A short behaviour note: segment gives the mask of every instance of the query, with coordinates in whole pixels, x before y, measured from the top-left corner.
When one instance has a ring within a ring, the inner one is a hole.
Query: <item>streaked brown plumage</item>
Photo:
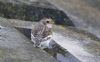
[[[42,43],[43,39],[50,35],[52,35],[52,28],[50,28],[46,25],[53,24],[53,20],[49,18],[45,18],[41,20],[40,21],[40,22],[35,25],[31,32],[31,33],[34,37],[34,41],[36,45],[34,46],[38,46],[40,43],[41,41]],[[49,40],[49,37],[48,38]],[[32,37],[32,39],[33,39],[33,38]]]

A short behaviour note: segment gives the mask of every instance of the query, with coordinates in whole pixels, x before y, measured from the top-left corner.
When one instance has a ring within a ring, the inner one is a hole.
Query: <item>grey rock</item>
[[[74,56],[82,62],[99,62],[100,60],[100,39],[97,37],[85,31],[78,30],[75,28],[67,28],[69,27],[66,28],[58,26],[57,25],[54,29],[53,38],[56,42],[58,44],[62,47],[64,48]]]
[[[100,38],[100,10],[99,12],[100,6],[100,0],[46,0],[48,1],[54,5],[58,8],[64,11],[70,18],[73,22],[77,28],[84,30],[85,30],[94,34]]]
[[[0,62],[59,62],[56,60],[51,56],[44,51],[40,49],[36,48],[33,47],[33,45],[30,40],[27,40],[29,39],[20,33],[20,32],[13,28],[1,28],[0,31]]]
[[[99,62],[100,60],[100,39],[94,35],[86,31],[80,30],[74,27],[63,27],[54,25],[53,32],[54,30],[53,36],[53,40],[58,44],[65,49],[74,56],[76,57],[74,58],[76,58],[82,62]],[[6,19],[7,20],[9,21],[6,21],[6,24],[5,21],[4,22],[2,18],[2,24],[3,22],[5,26],[7,23],[8,22],[10,21],[10,23],[8,23],[14,26],[13,27],[21,28],[25,28],[26,26],[26,30],[29,26],[29,29],[33,29],[31,28],[34,27],[34,23],[30,23],[30,26],[26,24],[29,24],[29,21],[28,23],[24,21],[19,20],[13,19]],[[16,22],[13,22],[13,25],[12,23],[12,21],[14,21]],[[22,22],[20,23],[19,21],[20,21]],[[5,37],[4,35],[3,37]],[[4,19],[5,20],[5,17]],[[22,23],[23,22],[25,23]]]
[[[18,4],[25,4],[35,6],[37,7],[48,8],[56,9],[57,8],[48,2],[49,1],[43,0],[0,0],[1,1],[5,3],[9,3]]]

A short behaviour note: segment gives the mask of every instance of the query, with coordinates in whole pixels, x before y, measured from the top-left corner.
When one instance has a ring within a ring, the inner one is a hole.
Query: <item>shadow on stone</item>
[[[80,61],[66,50],[60,46],[56,43],[55,42],[55,46],[52,48],[51,49],[47,48],[43,49],[48,53],[59,61],[62,62],[80,62]],[[17,29],[27,37],[30,39],[31,38],[31,34],[30,36],[31,32],[31,29],[21,28],[15,28]]]
[[[56,24],[68,26],[75,26],[68,16],[62,11],[58,9],[47,8],[39,7],[38,8],[38,4],[35,4],[35,6],[31,5],[32,4],[29,5],[21,3],[17,4],[12,3],[8,2],[4,2],[0,1],[0,16],[3,17],[11,19],[17,19],[29,21],[29,20],[32,21],[38,21],[43,18],[45,17],[54,19],[54,21]]]

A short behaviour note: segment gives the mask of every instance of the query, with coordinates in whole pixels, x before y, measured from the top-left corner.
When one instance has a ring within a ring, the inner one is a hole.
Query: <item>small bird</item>
[[[44,45],[49,43],[52,36],[52,28],[54,23],[52,19],[50,18],[44,18],[40,20],[40,22],[35,25],[31,32],[31,39],[34,44],[35,47],[40,47],[45,46],[46,48],[46,45]],[[47,43],[44,42],[47,41]]]

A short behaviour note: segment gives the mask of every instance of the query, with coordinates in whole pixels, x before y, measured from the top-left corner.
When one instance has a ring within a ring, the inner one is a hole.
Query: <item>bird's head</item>
[[[48,28],[52,28],[52,27],[54,23],[53,19],[49,18],[43,18],[40,22],[47,26]]]

